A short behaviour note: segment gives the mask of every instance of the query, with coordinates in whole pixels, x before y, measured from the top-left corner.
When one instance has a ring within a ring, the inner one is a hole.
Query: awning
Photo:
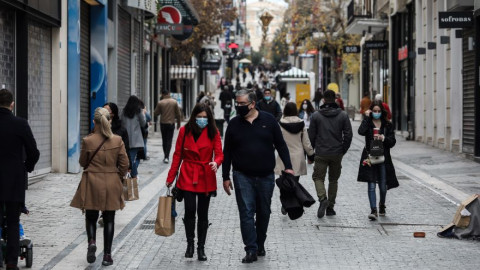
[[[292,67],[290,70],[283,72],[279,74],[281,82],[282,81],[302,81],[309,80],[309,73],[300,69],[296,68],[297,67]]]
[[[172,65],[170,68],[170,76],[172,80],[177,79],[186,79],[190,80],[195,79],[197,71],[197,68],[193,66],[177,65]]]
[[[197,26],[200,19],[198,14],[193,6],[190,2],[189,0],[159,0],[158,2],[161,6],[170,5],[176,7],[180,12],[182,16],[182,17],[186,17],[190,19],[190,20],[195,27],[196,24]]]
[[[379,19],[359,18],[355,18],[347,27],[345,31],[348,34],[358,34],[363,35],[361,34],[368,33],[375,34],[385,30],[388,26],[388,21],[386,20]]]
[[[157,6],[155,0],[128,0],[126,5],[130,7],[136,8],[145,11],[145,17],[150,18],[152,18],[157,15]]]

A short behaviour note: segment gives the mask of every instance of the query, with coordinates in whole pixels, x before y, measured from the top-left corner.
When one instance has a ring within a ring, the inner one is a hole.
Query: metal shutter
[[[37,143],[37,146],[41,154],[40,159],[34,168],[41,173],[46,173],[50,172],[51,164],[51,154],[52,142],[51,137],[52,133],[51,129],[52,123],[52,113],[51,109],[52,105],[52,57],[51,28],[33,20],[29,20],[28,25],[28,115],[28,119]]]
[[[463,127],[462,152],[469,154],[474,154],[475,138],[475,101],[474,97],[475,83],[475,50],[468,50],[468,37],[474,38],[475,35],[474,28],[469,29],[463,29],[464,34],[463,37],[463,106]]]
[[[142,87],[143,77],[142,66],[143,68],[143,48],[142,44],[143,38],[143,29],[140,21],[139,21],[135,19],[134,22],[134,49],[137,55],[136,58],[136,65],[135,78],[136,76],[135,94],[138,97],[142,100],[144,100],[144,92]]]
[[[90,6],[84,1],[80,1],[81,5],[80,16],[80,134],[81,138],[85,137],[89,133],[90,129],[90,83]]]
[[[131,23],[130,14],[125,10],[118,5],[118,23],[120,27],[118,29],[118,56],[117,54],[118,65],[117,80],[118,105],[120,112],[120,114],[128,99],[130,95],[131,87],[131,33]]]
[[[0,27],[0,88],[4,87],[9,90],[15,95],[15,12],[11,9],[0,3],[0,23],[1,21]]]

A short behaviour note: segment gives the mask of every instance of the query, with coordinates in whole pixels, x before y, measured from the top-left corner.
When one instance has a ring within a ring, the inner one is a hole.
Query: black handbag
[[[383,142],[380,140],[372,140],[370,145],[370,149],[369,154],[372,156],[383,156],[384,154],[384,149]]]
[[[177,186],[178,176],[179,178],[181,163],[180,165],[176,174],[175,180],[175,184],[171,191],[172,196],[179,202],[181,202],[182,201],[184,197],[183,190],[179,189]],[[183,153],[184,145],[186,134],[184,134],[182,141],[181,151],[180,160],[182,163],[183,157]]]

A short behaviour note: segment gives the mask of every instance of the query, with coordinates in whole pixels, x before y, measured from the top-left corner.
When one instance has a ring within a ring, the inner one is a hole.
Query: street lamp
[[[260,20],[262,24],[263,37],[262,40],[262,48],[264,47],[266,40],[268,28],[269,24],[270,24],[274,17],[267,11],[265,11],[260,18]]]

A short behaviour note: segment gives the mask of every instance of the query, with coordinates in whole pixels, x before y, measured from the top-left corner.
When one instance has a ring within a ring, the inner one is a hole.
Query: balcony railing
[[[371,6],[369,5],[370,1],[369,0],[363,1],[361,1],[365,3],[361,4],[355,4],[355,0],[352,0],[349,4],[347,8],[347,16],[348,24],[349,24],[356,18],[372,18]]]

